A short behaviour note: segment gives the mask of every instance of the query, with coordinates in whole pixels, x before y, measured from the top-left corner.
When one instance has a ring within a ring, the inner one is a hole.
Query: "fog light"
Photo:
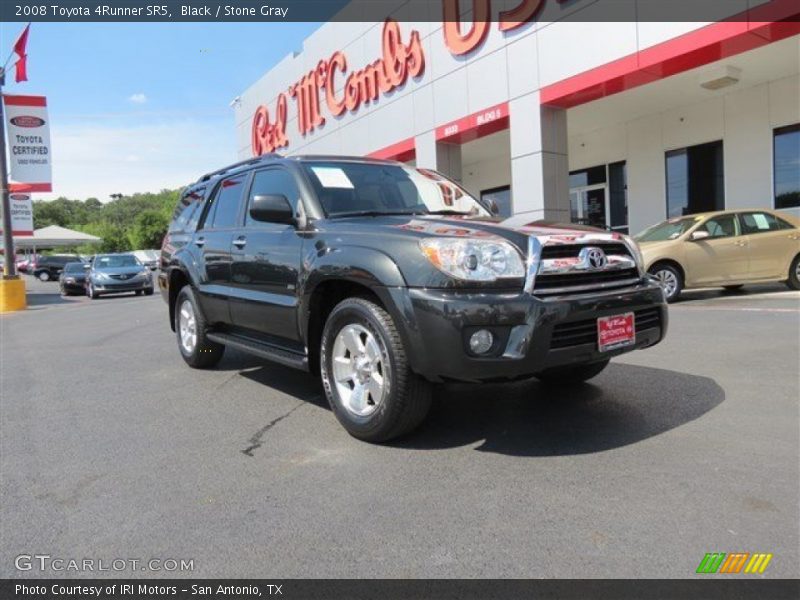
[[[476,331],[470,338],[469,343],[472,352],[477,355],[485,354],[491,350],[493,343],[493,335],[490,331],[483,329]]]

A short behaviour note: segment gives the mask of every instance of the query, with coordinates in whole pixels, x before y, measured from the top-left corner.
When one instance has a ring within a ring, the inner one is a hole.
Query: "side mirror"
[[[500,212],[499,206],[498,206],[497,202],[493,199],[489,199],[487,202],[488,208],[492,216],[498,216]]]
[[[691,235],[691,241],[698,241],[706,239],[710,237],[710,233],[707,231],[694,231]]]
[[[294,224],[295,220],[294,214],[291,206],[288,200],[284,195],[278,194],[272,194],[268,195],[258,195],[254,196],[249,211],[250,217],[256,221],[277,223]]]

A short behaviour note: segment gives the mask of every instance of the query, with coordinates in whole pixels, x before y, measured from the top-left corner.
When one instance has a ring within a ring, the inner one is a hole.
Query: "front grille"
[[[133,279],[135,277],[134,275],[122,274],[109,274],[112,279],[125,281]]]
[[[562,323],[555,326],[552,334],[550,348],[553,350],[588,344],[597,345],[597,319],[593,318],[580,321]],[[661,327],[661,314],[659,308],[649,308],[635,311],[635,329],[637,334],[650,329]]]
[[[544,274],[537,275],[534,288],[534,294],[577,293],[584,291],[589,291],[594,288],[603,288],[629,285],[636,282],[639,278],[638,269],[628,269],[601,271],[594,271],[582,273]]]
[[[547,245],[542,248],[541,259],[572,258],[577,258],[581,250],[586,245],[567,244],[563,245]],[[600,248],[608,255],[631,256],[630,252],[627,246],[621,243],[597,243],[590,246]]]

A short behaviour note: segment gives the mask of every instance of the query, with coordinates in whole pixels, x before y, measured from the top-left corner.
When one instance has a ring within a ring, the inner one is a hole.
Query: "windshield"
[[[696,224],[701,219],[698,217],[690,217],[688,218],[671,219],[655,225],[654,225],[633,237],[638,242],[649,242],[675,240]]]
[[[82,273],[85,269],[86,265],[81,262],[72,262],[65,265],[64,271],[68,273]]]
[[[141,264],[135,256],[127,254],[129,255],[101,255],[96,257],[94,263],[94,268],[97,269],[141,266]]]
[[[457,184],[430,170],[409,168],[403,165],[336,161],[316,161],[302,163],[310,179],[325,212],[329,217],[364,214],[459,214],[490,217],[489,212]]]

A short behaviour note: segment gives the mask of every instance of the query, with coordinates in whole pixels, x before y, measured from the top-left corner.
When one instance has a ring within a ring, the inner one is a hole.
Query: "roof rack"
[[[268,159],[282,158],[281,156],[275,153],[269,153],[257,157],[246,159],[222,168],[218,170],[210,172],[202,176],[197,182],[205,182],[215,176],[221,175],[238,168],[258,163]]]
[[[397,161],[390,159],[381,159],[367,156],[349,155],[338,155],[316,154],[301,154],[297,155],[293,155],[285,158],[300,160],[300,161],[309,160],[325,160],[334,161],[359,162],[386,163],[396,163]]]

